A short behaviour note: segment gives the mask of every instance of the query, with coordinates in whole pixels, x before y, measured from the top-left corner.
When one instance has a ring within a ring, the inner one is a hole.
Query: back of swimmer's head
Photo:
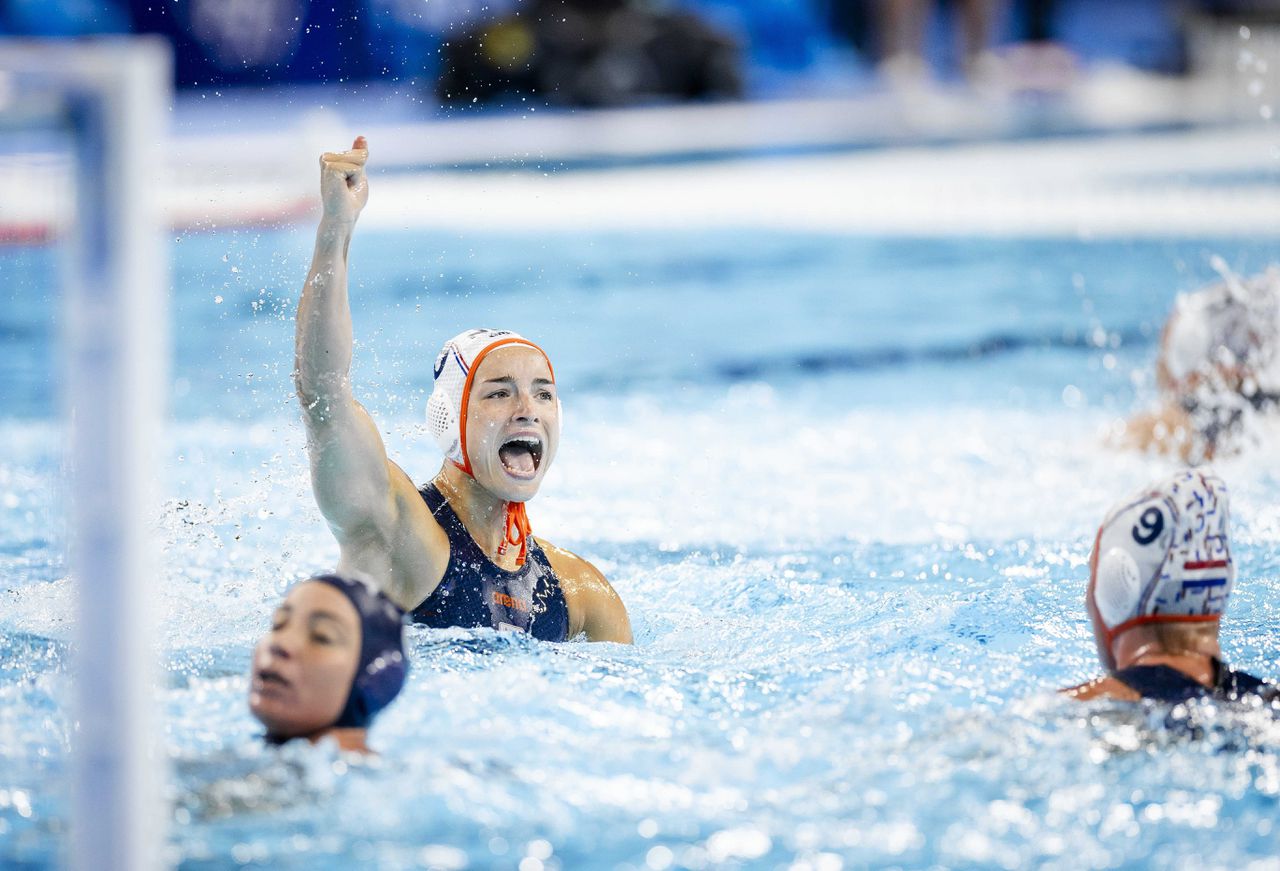
[[[255,646],[248,703],[253,714],[266,727],[268,740],[282,741],[297,737],[318,737],[332,729],[363,729],[399,693],[408,671],[403,646],[403,612],[369,582],[335,575],[319,575],[294,585],[272,615],[271,628]]]
[[[1222,480],[1207,470],[1183,470],[1155,482],[1114,505],[1098,530],[1090,562],[1090,579],[1085,597],[1100,658],[1107,669],[1115,670],[1121,649],[1139,639],[1149,647],[1216,651],[1217,628],[1235,582],[1236,570],[1230,547],[1228,490]]]
[[[1243,279],[1226,271],[1223,265],[1223,281],[1192,293],[1180,294],[1162,332],[1156,370],[1158,387],[1181,396],[1195,390],[1211,396],[1216,392],[1235,392],[1250,396],[1259,392],[1270,394],[1280,388],[1280,271],[1273,267],[1259,275]]]

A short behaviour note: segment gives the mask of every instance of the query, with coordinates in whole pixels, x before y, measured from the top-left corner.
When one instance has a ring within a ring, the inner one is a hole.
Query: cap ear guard
[[[1139,566],[1134,558],[1121,548],[1116,547],[1111,549],[1099,559],[1095,580],[1094,601],[1100,617],[1108,628],[1118,625],[1133,613],[1140,595],[1142,585]]]
[[[427,418],[428,426],[437,444],[446,458],[456,461],[461,461],[459,424],[451,399],[446,390],[436,386],[429,398],[427,406]]]
[[[398,695],[406,679],[408,665],[403,646],[403,610],[378,589],[367,577],[357,575],[343,576],[330,574],[316,576],[306,581],[326,584],[338,590],[351,602],[360,625],[360,647],[356,670],[346,703],[332,726],[338,728],[367,728],[376,715]]]

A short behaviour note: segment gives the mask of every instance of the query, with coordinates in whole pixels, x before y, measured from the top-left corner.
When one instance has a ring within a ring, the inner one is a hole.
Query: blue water
[[[466,325],[510,326],[543,342],[555,363],[566,401],[565,443],[530,516],[536,532],[593,560],[615,584],[631,611],[637,646],[545,645],[487,632],[414,630],[411,681],[371,734],[381,758],[353,768],[323,747],[262,748],[244,702],[250,647],[289,581],[334,563],[337,548],[313,505],[291,384],[293,309],[311,250],[308,230],[186,235],[175,241],[173,416],[155,530],[166,554],[156,590],[163,607],[164,745],[170,760],[170,859],[186,868],[548,868],[1137,867],[1241,867],[1276,855],[1280,727],[1261,713],[1190,710],[1171,731],[1162,712],[1062,702],[1051,691],[1097,672],[1081,598],[1091,533],[1114,498],[1170,468],[1168,461],[1107,448],[1104,431],[1115,418],[1148,399],[1154,338],[1175,294],[1211,279],[1212,254],[1248,273],[1273,257],[1266,240],[1124,241],[857,238],[760,232],[498,236],[360,232],[352,248],[357,392],[376,415],[393,458],[422,481],[440,461],[419,423],[438,344]],[[0,864],[43,867],[57,861],[66,833],[70,620],[53,278],[54,250],[2,250],[0,489]],[[1240,579],[1223,641],[1232,663],[1271,677],[1280,647],[1280,473],[1275,439],[1264,436],[1218,468],[1232,487]]]

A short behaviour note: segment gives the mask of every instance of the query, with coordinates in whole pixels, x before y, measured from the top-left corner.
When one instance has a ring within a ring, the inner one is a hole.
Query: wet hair
[[[1153,623],[1151,628],[1159,645],[1168,653],[1200,652],[1206,642],[1217,642],[1219,635],[1220,625],[1218,621],[1195,623]]]
[[[366,728],[377,714],[397,696],[407,677],[408,663],[403,646],[403,611],[384,594],[367,581],[327,574],[313,577],[304,582],[324,583],[343,593],[355,608],[361,628],[360,652],[356,671],[345,706],[337,719],[331,726],[337,728]]]

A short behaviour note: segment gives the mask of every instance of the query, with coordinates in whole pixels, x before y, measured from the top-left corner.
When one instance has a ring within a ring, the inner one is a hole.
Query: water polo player
[[[356,219],[367,201],[366,144],[361,136],[350,151],[321,157],[321,191],[324,209],[311,268],[298,308],[295,379],[307,429],[313,488],[319,508],[341,545],[339,571],[365,573],[418,621],[434,626],[488,627],[526,632],[543,640],[562,641],[584,632],[593,641],[631,642],[629,617],[618,595],[594,566],[572,553],[533,538],[525,510],[555,457],[560,435],[560,404],[551,362],[536,344],[512,332],[472,329],[446,343],[435,365],[435,387],[428,406],[428,426],[447,456],[438,475],[421,490],[389,457],[370,415],[354,398],[349,378],[352,349],[352,324],[348,299],[347,252]]]
[[[1063,692],[1082,700],[1102,697],[1130,700],[1145,698],[1176,702],[1198,696],[1233,698],[1254,694],[1274,699],[1277,690],[1251,675],[1229,669],[1220,658],[1219,627],[1237,573],[1230,549],[1228,492],[1221,479],[1201,471],[1183,471],[1114,506],[1097,533],[1091,559],[1086,605],[1093,627],[1098,655],[1108,674]]]
[[[1162,333],[1156,368],[1158,404],[1155,410],[1137,415],[1126,424],[1125,439],[1136,446],[1175,454],[1194,464],[1237,448],[1247,420],[1255,414],[1273,412],[1280,407],[1280,268],[1272,267],[1263,274],[1242,279],[1222,268],[1224,281],[1193,293],[1180,295]]]
[[[407,666],[402,639],[404,612],[370,583],[327,574],[294,585],[272,617],[271,629],[255,646],[248,703],[253,714],[267,728],[266,739],[277,744],[297,737],[313,741],[332,736],[343,750],[367,752],[366,732],[374,717],[396,697],[405,681]]]

